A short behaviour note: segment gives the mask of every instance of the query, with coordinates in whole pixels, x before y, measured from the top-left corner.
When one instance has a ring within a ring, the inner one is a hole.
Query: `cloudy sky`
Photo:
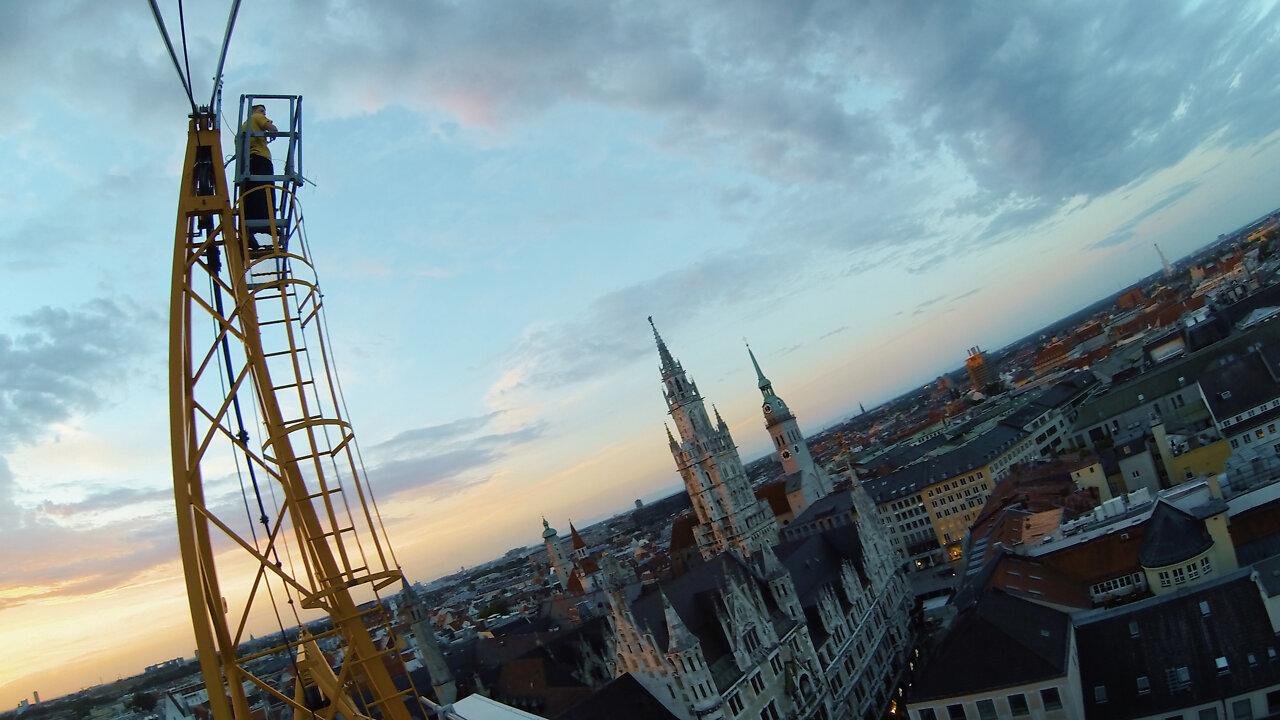
[[[969,346],[999,347],[1159,268],[1154,241],[1172,260],[1276,207],[1279,21],[1273,3],[1117,3],[785,2],[295,1],[244,4],[225,71],[226,116],[235,119],[240,93],[302,94],[306,188],[301,196],[347,402],[400,559],[411,579],[427,579],[538,540],[542,514],[564,530],[676,490],[648,315],[730,425],[747,460],[768,447],[743,337],[809,432],[960,365]],[[193,652],[178,564],[168,461],[166,370],[170,256],[188,107],[146,3],[6,2],[0,48],[0,390],[0,707],[38,690],[48,698]],[[188,51],[197,95],[207,98],[228,8],[188,2]],[[162,2],[171,31],[177,32],[176,2]]]

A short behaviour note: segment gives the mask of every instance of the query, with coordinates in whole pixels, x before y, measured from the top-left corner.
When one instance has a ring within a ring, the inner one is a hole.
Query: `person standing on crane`
[[[250,118],[242,125],[241,133],[249,133],[248,143],[249,151],[249,177],[274,175],[274,168],[267,145],[275,136],[278,131],[271,119],[266,116],[266,109],[264,105],[258,104],[253,106]],[[274,194],[271,180],[249,179],[242,184],[241,193],[246,224],[256,220],[268,221],[271,215],[271,209],[274,205]],[[255,232],[268,231],[259,224],[258,228],[249,229],[250,245],[257,246],[253,236]]]

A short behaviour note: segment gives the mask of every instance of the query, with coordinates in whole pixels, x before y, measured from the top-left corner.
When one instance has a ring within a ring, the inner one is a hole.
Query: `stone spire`
[[[706,559],[730,549],[746,555],[758,549],[762,542],[776,542],[777,529],[771,508],[755,497],[728,428],[717,411],[714,424],[705,407],[705,402],[679,362],[675,361],[655,327],[654,332],[659,351],[665,400],[679,439],[669,431],[669,445],[698,520],[693,533],[701,555]]]
[[[665,343],[656,328],[652,316],[648,316],[648,321],[651,326],[662,364],[662,368],[664,375],[669,371],[674,371],[678,368],[678,364],[673,358]]]
[[[691,633],[679,615],[675,610],[664,590],[659,590],[668,632],[668,642],[667,653],[683,652],[694,648],[699,644],[699,640]]]
[[[772,395],[772,390],[770,382],[763,373],[748,343],[747,348],[755,370],[758,377],[758,386],[761,391]]]

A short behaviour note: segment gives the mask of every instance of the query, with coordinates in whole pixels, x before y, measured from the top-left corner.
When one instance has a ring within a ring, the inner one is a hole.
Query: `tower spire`
[[[668,632],[668,643],[667,652],[682,652],[696,647],[699,643],[698,639],[690,632],[680,616],[675,610],[664,590],[660,588],[659,592],[663,609]]]
[[[749,343],[745,343],[752,362],[758,377],[758,386],[763,392],[767,389],[771,390],[771,383],[763,373],[753,352],[751,349]]]
[[[660,356],[664,375],[676,370],[677,365],[666,345],[656,328],[652,316],[648,316],[648,321],[651,326]]]
[[[1160,258],[1162,264],[1164,275],[1167,279],[1175,277],[1175,271],[1165,256],[1163,252],[1155,242],[1153,244]]]

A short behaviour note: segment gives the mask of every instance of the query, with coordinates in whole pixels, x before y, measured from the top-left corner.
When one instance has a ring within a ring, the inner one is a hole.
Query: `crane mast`
[[[401,661],[381,599],[383,590],[403,580],[369,494],[332,365],[322,316],[322,298],[311,262],[296,194],[301,182],[301,97],[260,95],[241,97],[241,121],[252,105],[265,99],[289,109],[277,135],[287,145],[282,172],[268,176],[251,176],[246,166],[237,166],[236,181],[269,181],[271,185],[251,191],[269,193],[270,218],[256,225],[244,217],[244,195],[227,183],[217,107],[193,107],[180,187],[172,272],[169,382],[172,462],[179,543],[199,662],[214,720],[252,720],[252,696],[293,707],[295,717],[376,716],[392,720],[409,720],[406,699],[417,702],[413,685],[398,690],[390,671]],[[254,663],[269,658],[285,658],[296,687],[292,693],[275,686]],[[279,644],[242,654],[241,645],[268,620],[281,630]],[[335,673],[316,641],[338,644],[341,668]],[[332,627],[310,634],[305,625],[326,616]],[[244,159],[250,133],[241,131],[236,156]],[[251,230],[270,241],[251,250]]]

